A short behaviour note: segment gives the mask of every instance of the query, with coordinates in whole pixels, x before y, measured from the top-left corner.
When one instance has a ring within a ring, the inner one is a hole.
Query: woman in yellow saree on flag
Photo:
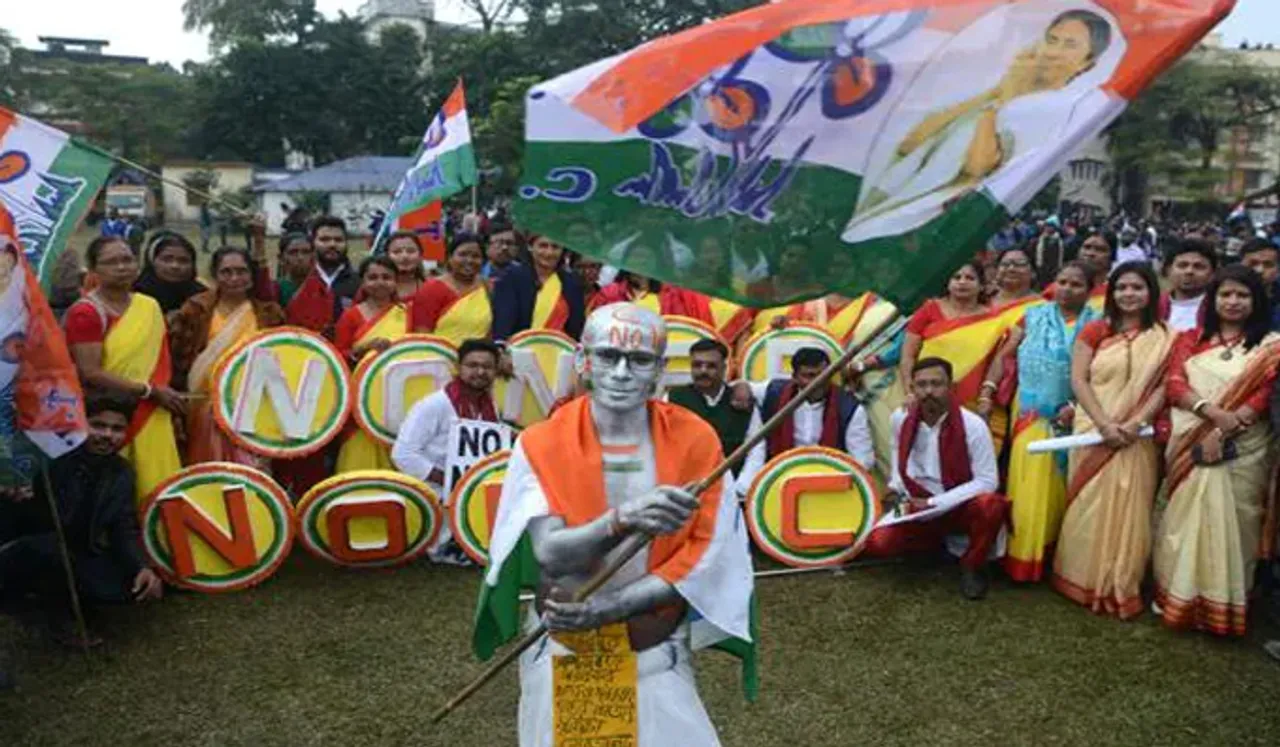
[[[445,338],[457,348],[467,339],[488,339],[491,335],[493,316],[487,282],[480,274],[485,259],[479,237],[469,234],[460,234],[451,241],[447,257],[445,275],[427,281],[417,293],[412,302],[412,328],[414,332],[432,334]]]
[[[365,259],[360,266],[361,290],[364,300],[347,309],[339,320],[335,332],[335,345],[353,366],[366,356],[381,352],[408,333],[408,315],[406,309],[397,301],[397,267],[387,256],[377,255]],[[359,470],[394,470],[389,447],[383,445],[361,430],[355,429],[345,438],[338,455],[336,472],[341,473]]]
[[[1098,433],[1104,443],[1072,451],[1069,460],[1067,504],[1054,562],[1053,586],[1062,594],[1095,612],[1128,620],[1142,612],[1140,585],[1145,573],[1151,542],[1151,510],[1158,484],[1160,456],[1156,442],[1138,435],[1143,426],[1152,424],[1164,405],[1167,360],[1174,336],[1157,318],[1159,282],[1148,264],[1124,263],[1110,276],[1105,318],[1086,325],[1077,336],[1072,357],[1072,389],[1078,402],[1073,428],[1074,434]]]
[[[181,395],[171,387],[172,370],[164,317],[158,303],[152,297],[130,291],[139,273],[138,259],[128,244],[118,237],[101,237],[91,242],[86,252],[87,268],[98,277],[99,286],[70,307],[63,322],[66,338],[81,379],[84,385],[119,392],[139,399],[122,455],[135,470],[137,498],[140,504],[160,482],[181,469],[171,413],[182,413],[186,405]]]
[[[1155,537],[1152,559],[1157,590],[1154,608],[1168,626],[1178,629],[1197,629],[1224,636],[1245,634],[1249,599],[1258,558],[1270,558],[1275,534],[1275,505],[1267,505],[1275,463],[1275,446],[1265,417],[1280,358],[1280,334],[1269,333],[1269,302],[1263,282],[1251,269],[1238,265],[1221,269],[1207,291],[1209,300],[1202,328],[1180,334],[1171,355],[1168,394],[1172,409],[1172,438],[1167,454],[1168,503]]]
[[[1069,262],[1061,268],[1055,281],[1054,302],[1029,307],[1022,321],[1010,331],[1009,338],[987,371],[986,381],[993,383],[1012,378],[1017,383],[1013,399],[1013,440],[1009,457],[1006,494],[1010,502],[1012,531],[1003,563],[1007,574],[1016,582],[1038,581],[1043,577],[1045,560],[1057,538],[1066,503],[1066,464],[1061,455],[1027,453],[1028,444],[1058,435],[1070,428],[1073,413],[1070,369],[1074,343],[1080,330],[1101,315],[1085,302],[1095,281],[1094,268],[1081,262]],[[1012,371],[1007,370],[1009,360],[1016,361]]]
[[[186,461],[187,465],[218,461],[232,462],[270,471],[270,461],[236,445],[217,427],[214,415],[215,389],[214,375],[219,364],[241,343],[261,330],[285,324],[284,310],[275,302],[257,300],[251,297],[254,279],[258,276],[258,267],[247,251],[233,247],[223,247],[214,253],[210,267],[216,287],[188,299],[174,316],[170,331],[170,346],[173,353],[175,385],[191,395],[186,432]]]

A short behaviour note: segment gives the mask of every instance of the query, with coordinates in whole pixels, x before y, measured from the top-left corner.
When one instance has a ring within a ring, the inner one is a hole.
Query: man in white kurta
[[[624,631],[636,661],[634,721],[637,741],[616,742],[653,747],[719,745],[718,737],[697,695],[691,664],[691,650],[731,642],[749,648],[752,575],[745,528],[727,480],[721,479],[699,497],[680,489],[708,475],[722,457],[715,431],[697,416],[678,406],[649,400],[661,378],[666,332],[661,318],[632,304],[613,304],[594,313],[587,323],[575,366],[592,383],[591,394],[563,405],[550,420],[527,429],[520,437],[509,463],[490,544],[490,560],[477,615],[474,648],[483,659],[518,632],[520,614],[516,600],[522,585],[538,588],[538,602],[525,616],[526,629],[541,617],[552,633],[522,655],[519,742],[522,747],[551,747],[560,728],[556,715],[582,704],[567,694],[557,703],[553,684],[558,660],[571,654],[565,635],[600,630]],[[655,538],[599,591],[583,602],[563,601],[615,554],[628,536],[638,532]]]
[[[849,393],[832,384],[828,384],[799,406],[791,417],[791,427],[780,427],[750,451],[736,481],[737,495],[745,496],[754,480],[767,461],[792,448],[812,446],[823,446],[847,453],[867,471],[875,469],[875,450],[866,409]],[[752,397],[759,406],[754,409],[748,429],[748,437],[754,436],[773,415],[829,365],[830,357],[819,348],[801,348],[792,357],[792,380],[779,379],[773,382],[749,383]]]
[[[492,342],[468,339],[459,347],[459,375],[445,387],[416,403],[410,410],[399,430],[391,454],[392,461],[400,472],[425,482],[446,505],[449,498],[444,491],[445,471],[448,467],[448,447],[451,432],[461,419],[498,421],[492,393],[500,352]],[[452,542],[452,535],[446,522],[428,554],[433,561],[454,564],[469,564],[464,553]]]
[[[996,491],[999,485],[998,466],[989,429],[984,419],[956,404],[952,394],[952,370],[949,363],[939,358],[925,358],[914,365],[912,381],[916,402],[892,414],[893,460],[888,487],[898,509],[885,515],[869,536],[862,553],[870,558],[940,550],[948,534],[962,534],[967,538],[967,546],[960,559],[962,595],[974,601],[985,596],[988,585],[984,569],[1004,525],[1009,502]]]

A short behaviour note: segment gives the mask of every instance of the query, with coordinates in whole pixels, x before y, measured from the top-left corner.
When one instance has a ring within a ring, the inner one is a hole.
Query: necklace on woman
[[[131,295],[126,295],[126,299],[123,306],[118,306],[107,299],[100,290],[94,290],[93,295],[97,300],[107,311],[111,315],[117,317],[122,317],[130,305]]]
[[[1243,340],[1243,335],[1236,335],[1229,343],[1224,336],[1220,332],[1218,336],[1220,344],[1226,348],[1220,355],[1221,360],[1226,361],[1232,360],[1234,356],[1234,349]]]

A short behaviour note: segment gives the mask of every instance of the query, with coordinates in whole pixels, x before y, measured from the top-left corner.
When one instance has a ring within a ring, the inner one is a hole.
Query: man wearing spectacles
[[[737,481],[739,495],[745,495],[756,475],[767,461],[793,448],[818,445],[848,453],[864,468],[872,470],[875,464],[874,447],[866,412],[852,395],[838,386],[828,383],[809,395],[787,422],[775,429],[766,440],[753,448],[746,459]],[[792,379],[776,379],[763,385],[751,383],[752,395],[761,406],[753,413],[748,433],[753,435],[830,364],[830,356],[819,348],[801,348],[792,356]]]
[[[491,288],[511,269],[521,265],[520,261],[516,259],[519,249],[517,233],[510,224],[494,222],[491,227],[487,249],[487,260],[481,271],[481,276],[488,280]]]

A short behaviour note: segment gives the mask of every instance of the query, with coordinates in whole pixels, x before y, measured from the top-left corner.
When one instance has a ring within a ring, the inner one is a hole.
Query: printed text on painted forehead
[[[606,347],[621,350],[643,350],[660,355],[665,352],[666,340],[666,327],[661,317],[646,309],[641,308],[633,304],[622,303],[609,305],[594,312],[588,320],[583,335],[583,344],[589,348]]]

